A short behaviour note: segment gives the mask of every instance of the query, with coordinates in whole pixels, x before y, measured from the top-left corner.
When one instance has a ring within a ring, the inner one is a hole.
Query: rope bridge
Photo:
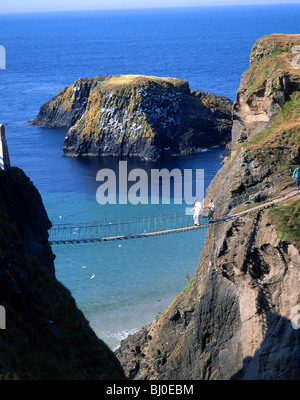
[[[130,218],[130,219],[117,220],[70,224],[61,224],[53,225],[49,232],[49,240],[50,244],[86,243],[129,239],[170,234],[204,228],[210,224],[208,221],[200,223],[200,225],[193,225],[193,221],[192,214],[186,216],[185,212],[177,212],[177,213],[158,215],[154,216]]]
[[[229,215],[230,210],[227,206],[227,216],[216,220],[205,220],[200,216],[200,225],[193,225],[193,221],[192,214],[187,214],[184,212],[176,212],[176,213],[126,219],[72,224],[59,224],[53,225],[49,232],[49,242],[51,245],[56,244],[72,244],[111,241],[156,236],[202,229],[212,224],[221,223],[230,219],[237,218],[252,212],[273,207],[282,202],[300,195],[298,191],[292,191],[283,196],[262,204],[258,205],[237,213]]]
[[[196,226],[193,222],[193,213],[187,214],[184,211],[167,214],[131,218],[127,219],[93,222],[87,222],[74,224],[70,223],[66,224],[57,224],[53,225],[49,232],[49,244],[72,244],[111,241],[156,236],[202,229],[208,226],[212,223],[222,222],[231,217],[227,217],[217,221],[206,221],[200,214],[200,225]],[[224,206],[224,213],[229,213],[228,205]]]

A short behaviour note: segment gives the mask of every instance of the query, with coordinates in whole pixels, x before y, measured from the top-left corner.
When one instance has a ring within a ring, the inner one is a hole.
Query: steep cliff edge
[[[158,315],[154,322],[123,341],[116,353],[128,377],[134,379],[300,379],[300,336],[298,308],[300,303],[300,274],[299,195],[271,210],[253,211],[243,217],[210,226],[207,231],[205,245],[200,254],[194,282],[190,288],[176,297],[165,312]],[[250,69],[243,74],[233,110],[233,124],[231,149],[230,155],[224,159],[223,165],[205,193],[207,199],[213,198],[216,205],[215,219],[289,192],[295,188],[291,175],[294,166],[300,162],[299,142],[300,138],[299,102],[300,96],[300,70],[295,60],[295,51],[300,48],[300,35],[282,35],[277,34],[264,37],[256,42],[251,52]]]
[[[47,268],[52,275],[55,275],[54,262],[55,257],[48,242],[48,231],[52,226],[42,202],[40,194],[23,171],[17,168],[11,168],[4,172],[0,172],[0,211],[8,217],[10,223],[14,224],[19,233],[24,249],[25,253],[30,254],[37,258],[38,262],[43,266]]]
[[[92,79],[80,78],[68,87],[63,89],[52,99],[41,107],[39,115],[30,123],[47,126],[69,128],[63,145],[63,149],[66,156],[102,156],[106,155],[121,156],[136,156],[146,160],[156,160],[164,156],[180,155],[193,153],[201,150],[201,148],[216,145],[223,145],[228,142],[232,125],[231,116],[231,100],[195,90],[191,91],[187,82],[179,79],[151,77],[138,75],[118,75],[114,76],[98,77]]]
[[[10,168],[5,171],[0,170],[0,303],[1,307],[0,324],[1,331],[0,342],[0,380],[13,379],[121,379],[125,377],[117,359],[107,346],[95,335],[82,313],[77,307],[69,291],[55,278],[54,257],[48,241],[48,230],[51,226],[42,202],[41,196],[28,177],[19,168]],[[5,311],[3,320],[3,306]]]

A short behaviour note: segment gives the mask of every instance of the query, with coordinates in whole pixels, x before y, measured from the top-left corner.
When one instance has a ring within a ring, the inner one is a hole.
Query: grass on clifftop
[[[296,91],[291,95],[289,100],[283,105],[281,109],[273,120],[270,126],[254,135],[250,141],[243,143],[244,146],[247,151],[246,155],[251,158],[259,156],[265,165],[272,165],[272,168],[284,171],[294,167],[293,166],[300,161],[295,159],[297,156],[300,146],[300,92]]]
[[[275,225],[278,234],[281,239],[286,240],[290,242],[299,248],[300,246],[300,199],[299,197],[295,200],[291,200],[273,209],[268,212],[268,216],[273,225]]]
[[[168,77],[144,76],[146,75],[115,75],[106,77],[106,79],[101,82],[101,87],[106,88],[122,86],[133,86],[146,85],[154,82],[163,86],[172,84],[171,85],[178,88],[187,87],[188,83],[185,81],[180,79]]]
[[[285,76],[290,82],[292,92],[277,114],[272,120],[268,128],[258,132],[247,142],[242,143],[246,150],[247,159],[252,159],[257,158],[260,162],[269,167],[280,172],[288,171],[293,167],[295,163],[299,163],[300,133],[300,69],[292,67],[292,61],[296,54],[292,50],[294,45],[300,45],[300,35],[290,35],[274,34],[265,36],[257,41],[252,49],[250,57],[250,67],[247,72],[248,86],[248,98],[251,99],[251,94],[265,89],[267,80],[271,82],[275,94],[278,86],[281,92],[280,81]],[[258,99],[262,94],[257,94]],[[269,95],[264,92],[266,98]]]
[[[251,66],[249,72],[250,73],[248,90],[247,91],[250,96],[255,90],[261,86],[267,77],[281,65],[282,61],[278,55],[279,54],[274,55],[270,56]]]
[[[275,76],[278,70],[285,70],[289,75],[293,76],[296,80],[300,79],[299,73],[299,69],[294,69],[292,66],[292,60],[296,54],[291,52],[294,45],[300,44],[300,35],[272,34],[263,37],[256,42],[252,49],[250,56],[250,67],[248,71],[249,76],[248,87],[248,95],[250,95],[257,89],[261,87],[266,78],[272,75]]]
[[[286,143],[292,145],[300,145],[300,134],[299,130],[300,126],[300,92],[294,92],[288,101],[283,105],[281,109],[273,120],[270,126],[256,134],[249,142],[245,143],[246,147],[250,149],[257,149],[267,144],[274,147],[278,144],[282,144],[282,139],[287,135],[289,136],[285,138]]]

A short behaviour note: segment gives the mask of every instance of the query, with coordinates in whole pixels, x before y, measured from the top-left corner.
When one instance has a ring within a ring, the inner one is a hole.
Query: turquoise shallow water
[[[97,183],[96,174],[100,168],[117,168],[118,162],[113,159],[72,159],[63,157],[62,146],[66,131],[32,126],[25,123],[37,115],[40,106],[54,96],[61,89],[80,77],[117,74],[139,74],[176,77],[187,80],[192,89],[204,90],[234,99],[241,75],[248,67],[251,48],[258,38],[271,33],[299,33],[300,5],[282,5],[276,6],[209,7],[200,8],[85,12],[17,15],[0,15],[0,44],[5,46],[7,57],[6,70],[0,70],[0,122],[5,124],[11,162],[25,171],[39,190],[52,223],[89,221],[161,214],[184,210],[186,205],[152,205],[100,206],[96,200]],[[113,348],[129,333],[152,321],[158,312],[162,312],[187,283],[186,274],[194,275],[205,234],[204,230],[180,234],[120,242],[59,246],[54,246],[56,274],[58,279],[69,289],[97,334]],[[154,166],[160,168],[203,169],[206,188],[222,164],[219,156],[223,149],[215,148],[191,157],[179,158]],[[130,160],[130,167],[151,170],[152,164]]]
[[[202,247],[204,238],[204,232],[197,231],[192,233],[171,235],[162,237],[139,239],[124,241],[78,245],[71,248],[61,246],[58,250],[54,247],[56,255],[56,271],[58,279],[62,282],[66,282],[81,309],[96,332],[102,338],[113,348],[118,345],[118,340],[127,332],[131,332],[152,321],[157,314],[164,311],[170,302],[183,288],[187,283],[186,272],[192,277],[196,268],[198,256]]]
[[[187,272],[192,277],[195,271],[198,259],[205,237],[205,229],[194,232],[189,232],[171,235],[111,242],[71,245],[54,245],[53,250],[56,255],[55,265],[57,278],[68,287],[80,308],[97,334],[112,348],[118,346],[120,339],[153,320],[158,313],[164,311],[170,302],[184,287],[188,282],[186,276]],[[96,189],[98,185],[94,176],[90,189],[85,194],[78,191],[44,192],[43,199],[50,218],[53,223],[60,223],[122,219],[138,216],[145,216],[185,211],[186,204],[150,205],[99,205],[96,199]],[[223,149],[218,148],[184,160],[179,159],[172,161],[173,166],[201,168],[208,166],[208,170],[213,175],[219,167],[221,160],[218,156]],[[134,161],[135,166],[149,168],[145,163]],[[87,178],[84,174],[81,178],[86,182]],[[119,163],[111,160],[110,165]],[[192,213],[189,220],[192,224]],[[74,176],[75,181],[80,178]]]

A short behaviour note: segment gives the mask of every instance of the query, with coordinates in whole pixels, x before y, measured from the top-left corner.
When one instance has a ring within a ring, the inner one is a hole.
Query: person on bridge
[[[300,187],[300,166],[298,165],[296,169],[295,169],[293,173],[293,177],[295,178],[296,182],[296,186],[299,191]]]
[[[208,205],[209,213],[208,211],[207,219],[212,219],[214,211],[215,211],[215,206],[212,199],[211,199]]]
[[[194,212],[193,218],[194,220],[194,225],[199,225],[199,217],[201,210],[201,204],[197,198],[195,201],[195,205],[192,209],[191,212],[195,211]]]

